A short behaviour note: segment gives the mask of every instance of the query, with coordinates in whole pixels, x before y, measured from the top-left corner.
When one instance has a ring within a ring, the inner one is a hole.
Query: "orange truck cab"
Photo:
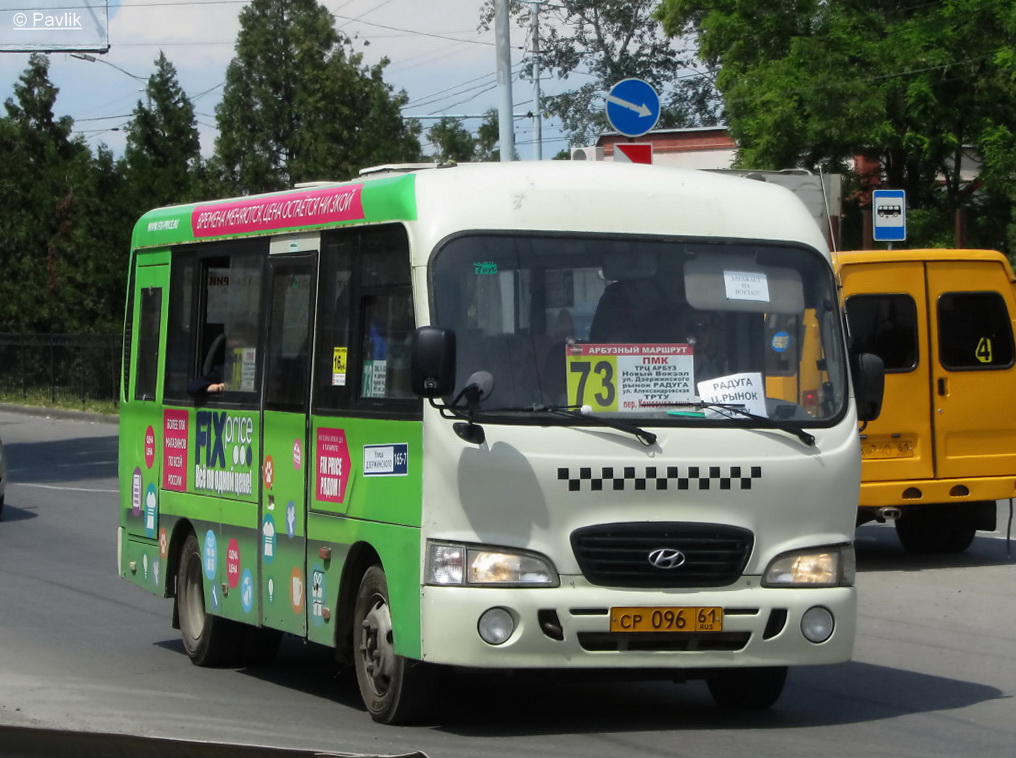
[[[881,415],[861,429],[862,471],[858,525],[874,520],[894,522],[903,547],[914,552],[961,552],[971,544],[976,531],[996,529],[996,500],[1016,497],[1016,403],[1011,402],[1016,379],[1014,272],[1006,258],[998,252],[983,250],[878,250],[837,253],[837,271],[846,303],[846,313],[853,349],[881,356],[885,366],[885,392]]]

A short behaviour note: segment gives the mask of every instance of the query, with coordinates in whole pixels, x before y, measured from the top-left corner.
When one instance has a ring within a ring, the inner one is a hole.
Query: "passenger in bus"
[[[226,351],[226,337],[224,333],[218,335],[213,341],[207,352],[202,368],[202,374],[192,379],[187,383],[186,390],[189,395],[194,398],[200,398],[212,394],[222,393],[225,389],[223,375]]]
[[[727,360],[716,337],[724,334],[725,324],[722,315],[705,311],[694,310],[691,315],[687,341],[694,348],[694,377],[697,382],[724,376],[730,373]]]
[[[222,380],[221,373],[221,366],[218,370],[214,371],[207,375],[195,378],[189,381],[187,387],[188,394],[195,398],[201,397],[210,394],[222,393],[225,389],[225,384]]]
[[[689,307],[685,297],[682,277],[676,272],[659,272],[654,267],[651,276],[626,276],[630,272],[617,271],[614,276],[626,275],[607,285],[598,302],[590,329],[589,341],[593,343],[639,343],[654,342],[679,343],[685,341]]]
[[[227,326],[225,331],[214,339],[206,354],[201,375],[189,381],[186,389],[192,397],[198,398],[221,393],[229,388],[241,391],[255,391],[254,380],[255,372],[254,357],[256,353],[253,348],[257,343],[257,329],[251,322],[240,321]],[[230,377],[233,387],[225,380]]]

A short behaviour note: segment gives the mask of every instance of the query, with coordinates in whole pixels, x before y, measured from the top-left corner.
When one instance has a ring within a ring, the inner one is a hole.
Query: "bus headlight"
[[[535,553],[483,546],[436,542],[428,542],[426,570],[426,582],[431,585],[549,587],[559,586],[559,579],[549,560]]]
[[[790,586],[821,587],[854,586],[856,571],[853,545],[842,545],[817,549],[809,549],[784,553],[773,560],[763,575],[762,585],[766,587],[786,587]]]

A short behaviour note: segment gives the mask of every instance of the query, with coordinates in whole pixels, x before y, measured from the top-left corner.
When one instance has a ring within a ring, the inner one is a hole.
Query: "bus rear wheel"
[[[203,585],[203,565],[201,549],[196,536],[192,532],[185,540],[179,562],[176,601],[181,635],[185,650],[192,663],[205,667],[229,665],[235,663],[240,652],[243,634],[243,626],[236,622],[206,613]]]
[[[958,553],[965,551],[972,543],[975,536],[977,527],[972,520],[953,516],[928,513],[930,514],[908,514],[895,522],[897,536],[902,546],[909,552],[917,554]]]
[[[433,672],[426,664],[396,654],[387,583],[383,569],[378,565],[371,565],[363,575],[357,595],[353,617],[354,663],[361,698],[374,721],[387,724],[403,724],[415,722],[424,716],[432,700]]]
[[[722,708],[741,710],[763,710],[773,706],[782,693],[788,671],[788,667],[764,667],[722,670],[707,680],[708,687],[715,702]]]

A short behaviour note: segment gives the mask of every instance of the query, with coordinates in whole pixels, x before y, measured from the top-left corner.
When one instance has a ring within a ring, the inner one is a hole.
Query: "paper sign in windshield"
[[[726,298],[730,300],[769,302],[770,298],[767,275],[763,273],[755,272],[723,271]]]
[[[694,397],[693,376],[694,351],[690,344],[584,344],[569,346],[566,357],[568,405],[589,406],[596,412],[634,412],[688,402]]]
[[[742,406],[747,412],[768,418],[765,402],[764,382],[761,373],[754,372],[730,375],[697,383],[700,397],[703,402],[737,405]]]

